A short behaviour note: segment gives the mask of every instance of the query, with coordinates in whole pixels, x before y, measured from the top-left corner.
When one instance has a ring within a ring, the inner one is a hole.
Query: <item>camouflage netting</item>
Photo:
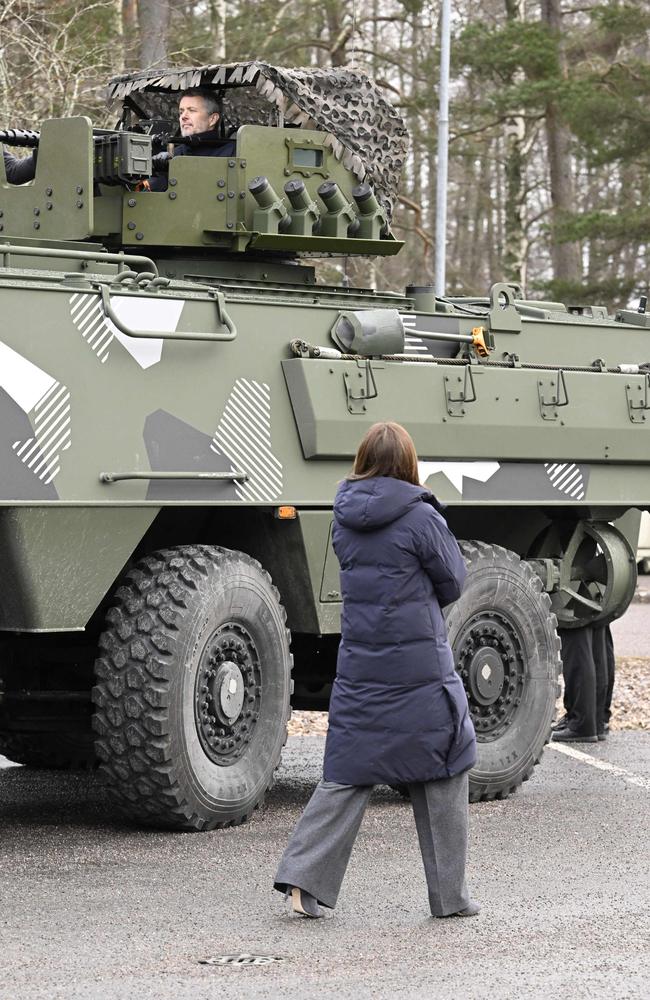
[[[368,78],[359,72],[342,69],[286,69],[255,61],[193,68],[143,71],[113,78],[108,85],[108,97],[111,102],[130,96],[149,114],[175,119],[179,91],[198,86],[213,88],[222,95],[224,119],[233,124],[277,124],[279,113],[286,124],[323,131],[335,156],[354,172],[359,181],[367,179],[386,208],[391,212],[408,147],[408,132],[398,113]],[[276,113],[273,119],[269,117],[270,106]]]

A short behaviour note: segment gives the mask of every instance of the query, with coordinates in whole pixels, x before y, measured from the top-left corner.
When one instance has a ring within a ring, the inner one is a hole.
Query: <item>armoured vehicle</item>
[[[650,374],[646,306],[609,315],[605,309],[526,299],[519,288],[501,282],[477,297],[439,298],[425,285],[387,292],[316,282],[312,255],[392,255],[401,249],[391,230],[391,205],[408,144],[400,117],[366,78],[348,71],[291,71],[255,62],[119,77],[108,90],[123,112],[115,130],[94,129],[86,117],[43,122],[38,133],[4,132],[4,142],[39,146],[34,180],[18,186],[0,181],[0,630],[0,749],[13,759],[51,767],[88,761],[95,751],[117,806],[137,820],[193,831],[242,822],[262,800],[279,761],[291,708],[327,708],[341,620],[338,568],[330,543],[333,496],[367,427],[381,418],[402,422],[415,438],[423,480],[441,500],[467,559],[469,581],[446,619],[458,671],[466,687],[479,741],[479,759],[470,779],[473,800],[505,797],[530,776],[550,734],[561,654],[557,628],[613,619],[624,611],[634,591],[637,514],[650,501]],[[223,105],[222,134],[235,141],[235,155],[165,157],[180,91],[198,84],[212,88]],[[143,182],[167,165],[165,190],[147,191]]]

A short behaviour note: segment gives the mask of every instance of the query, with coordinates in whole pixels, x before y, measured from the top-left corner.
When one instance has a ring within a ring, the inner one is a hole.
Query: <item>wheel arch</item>
[[[278,590],[287,615],[287,625],[292,632],[317,634],[321,631],[318,604],[320,585],[326,554],[331,513],[327,511],[300,512],[295,519],[279,519],[274,508],[241,505],[237,507],[169,507],[162,509],[134,552],[130,563],[157,549],[188,544],[210,544],[242,552],[258,561],[270,575]]]

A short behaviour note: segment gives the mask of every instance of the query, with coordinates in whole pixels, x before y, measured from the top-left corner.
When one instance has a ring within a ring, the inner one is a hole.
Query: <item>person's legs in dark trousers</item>
[[[280,891],[285,891],[288,886],[298,887],[310,894],[323,905],[331,908],[335,906],[356,837],[372,791],[372,786],[355,786],[320,781],[296,826],[280,862],[273,886]]]
[[[592,629],[590,625],[574,629],[560,629],[564,683],[564,705],[569,721],[569,726],[574,733],[586,737],[595,737],[597,733],[596,706],[596,667],[593,654]]]
[[[465,878],[468,830],[468,772],[450,778],[408,785],[410,794],[427,883],[431,913],[435,916],[444,916],[454,914],[468,906],[470,900]]]
[[[615,681],[615,657],[613,639],[610,626],[608,624],[605,628],[605,641],[607,672],[607,687],[604,705],[602,715],[604,725],[608,727],[611,714],[611,706]]]
[[[593,626],[592,631],[593,656],[595,665],[596,687],[596,715],[597,733],[604,736],[605,726],[605,713],[608,695],[609,681],[607,638],[608,626]]]

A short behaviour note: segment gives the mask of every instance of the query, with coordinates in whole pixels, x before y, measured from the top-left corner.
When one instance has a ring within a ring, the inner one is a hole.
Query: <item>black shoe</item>
[[[323,913],[318,905],[318,902],[315,897],[298,887],[288,886],[286,895],[291,896],[292,908],[293,912],[309,918],[317,919],[323,917]]]
[[[582,735],[569,725],[562,729],[557,729],[552,732],[551,737],[551,742],[567,742],[594,743],[598,742],[599,737],[595,734],[589,735]]]
[[[559,720],[552,725],[552,730],[553,732],[565,729],[570,725],[570,720],[569,715],[565,713]]]

